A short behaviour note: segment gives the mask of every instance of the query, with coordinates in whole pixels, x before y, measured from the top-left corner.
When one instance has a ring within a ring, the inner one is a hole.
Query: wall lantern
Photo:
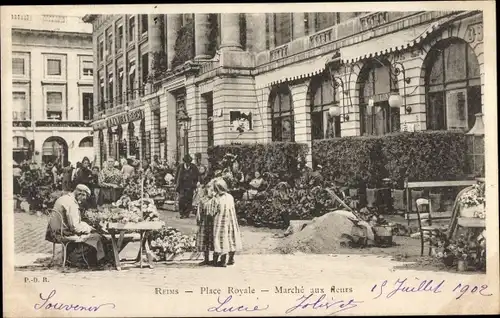
[[[340,107],[335,105],[336,106],[331,106],[328,111],[329,116],[331,117],[335,117],[340,116]]]
[[[339,87],[342,89],[343,98],[343,102],[346,95],[350,101],[349,91],[341,77],[336,77],[334,74],[334,69],[338,67],[340,62],[340,55],[336,54],[333,59],[328,65],[331,82],[335,92]],[[342,117],[344,121],[349,121],[349,114],[348,116],[349,109],[349,105],[346,112],[345,101],[342,104],[342,112],[341,111],[341,107],[336,105],[329,108],[328,113],[331,118],[339,116],[343,113]]]
[[[393,62],[389,70],[391,77],[393,77],[395,82],[397,83],[398,77],[401,74],[403,78],[403,96],[400,95],[397,89],[393,89],[389,98],[389,103],[390,107],[394,108],[398,108],[404,105],[405,109],[405,114],[408,114],[412,112],[411,106],[406,106],[406,84],[409,84],[411,82],[411,78],[406,78],[406,71],[404,65],[400,62]]]

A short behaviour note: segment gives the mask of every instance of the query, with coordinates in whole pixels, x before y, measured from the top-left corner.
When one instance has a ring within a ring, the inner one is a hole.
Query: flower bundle
[[[101,176],[102,178],[102,182],[109,184],[121,185],[123,181],[123,178],[121,172],[117,169],[103,169],[102,172]]]
[[[468,207],[472,207],[481,205],[485,203],[484,186],[485,185],[474,184],[471,189],[460,196],[459,201],[463,206]]]
[[[158,260],[165,261],[168,255],[174,255],[183,253],[187,252],[191,252],[195,251],[196,247],[196,239],[195,235],[184,235],[178,230],[174,228],[164,226],[162,229],[153,233],[152,238],[151,244],[152,250],[155,254]]]
[[[139,200],[128,202],[128,210],[132,213],[137,215],[141,215],[141,206],[142,208],[142,219],[145,221],[155,221],[159,220],[159,214],[155,205],[154,200],[145,198]]]

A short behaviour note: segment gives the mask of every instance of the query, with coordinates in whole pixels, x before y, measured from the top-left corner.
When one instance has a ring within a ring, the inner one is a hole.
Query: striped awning
[[[310,77],[323,72],[325,68],[325,64],[332,58],[332,54],[320,56],[302,62],[284,66],[266,73],[257,75],[255,79],[257,88],[262,88],[293,80]]]
[[[340,49],[342,60],[345,63],[353,63],[365,59],[379,56],[413,47],[423,41],[428,35],[432,33],[440,27],[440,21],[429,24],[422,25],[374,38],[346,47]]]

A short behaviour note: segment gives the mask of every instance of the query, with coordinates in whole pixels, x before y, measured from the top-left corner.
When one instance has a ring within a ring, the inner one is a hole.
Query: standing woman
[[[215,206],[213,182],[210,182],[200,189],[200,202],[197,208],[197,220],[198,230],[196,238],[196,245],[198,252],[204,252],[204,260],[199,265],[210,265],[209,257],[210,251],[214,251],[214,229],[213,218],[215,210]]]
[[[216,213],[214,219],[214,265],[218,267],[226,267],[226,255],[229,254],[227,265],[233,265],[235,252],[242,249],[241,235],[236,215],[234,199],[232,195],[228,193],[228,187],[226,182],[221,178],[214,179],[214,184],[216,207]],[[220,255],[220,260],[218,263],[217,261]]]

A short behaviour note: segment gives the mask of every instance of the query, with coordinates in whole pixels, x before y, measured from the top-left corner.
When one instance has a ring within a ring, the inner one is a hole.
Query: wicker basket
[[[392,246],[393,242],[392,227],[390,226],[374,226],[373,229],[375,236],[375,243],[380,246]]]

